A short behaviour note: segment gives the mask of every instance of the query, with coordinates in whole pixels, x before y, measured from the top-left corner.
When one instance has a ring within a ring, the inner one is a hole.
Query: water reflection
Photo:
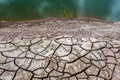
[[[20,20],[35,19],[49,17],[63,17],[67,18],[72,17],[77,17],[86,16],[98,18],[111,21],[111,20],[115,21],[119,21],[120,19],[120,0],[0,0],[0,19],[3,20],[3,19],[10,20]]]
[[[107,17],[107,20],[120,21],[120,0],[116,0],[112,1],[111,5],[113,6],[110,6],[110,13]]]

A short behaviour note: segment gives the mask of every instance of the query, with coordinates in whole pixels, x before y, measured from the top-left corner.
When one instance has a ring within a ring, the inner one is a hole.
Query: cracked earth
[[[16,39],[8,41],[4,41],[0,42],[0,79],[3,80],[120,80],[120,53],[120,41],[116,40],[107,40],[92,38],[80,38],[64,37],[60,37],[52,39],[45,37],[37,37],[35,38],[30,38]]]
[[[49,20],[37,20],[33,21],[17,22],[12,22],[0,21],[0,75],[0,80],[120,80],[120,23],[113,23],[97,21],[89,21],[89,22],[82,20],[77,19],[71,20],[47,19]]]

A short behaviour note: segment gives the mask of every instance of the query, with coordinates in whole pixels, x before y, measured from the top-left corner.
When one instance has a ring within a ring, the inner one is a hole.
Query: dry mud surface
[[[9,22],[3,21],[1,21],[0,24],[0,35],[1,39],[4,38],[13,38],[27,36],[46,36],[46,35],[50,36],[54,37],[52,36],[65,35],[69,35],[73,37],[91,37],[100,38],[98,37],[107,38],[113,38],[120,39],[120,23],[118,22],[114,23],[106,22],[98,20],[90,20],[89,22],[85,20],[77,19],[70,20],[69,18],[69,20],[59,19],[43,19],[45,20],[40,20],[26,21],[13,22],[7,21]]]
[[[120,23],[113,23],[97,21],[89,21],[89,22],[81,20],[63,20],[53,19],[50,19],[46,20],[38,20],[34,21],[18,22],[6,22],[4,21],[0,22],[1,26],[0,31],[0,80],[120,80],[120,27]]]

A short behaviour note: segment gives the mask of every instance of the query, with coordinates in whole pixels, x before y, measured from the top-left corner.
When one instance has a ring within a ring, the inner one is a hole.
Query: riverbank
[[[69,20],[61,19],[47,19],[45,20],[35,20],[31,21],[13,22],[8,22],[4,21],[0,22],[2,24],[0,30],[0,75],[0,79],[5,80],[41,80],[45,79],[50,80],[58,80],[56,79],[65,80],[79,80],[77,79],[84,80],[99,80],[119,80],[120,72],[120,27],[120,23],[113,23],[96,20],[86,21],[87,20],[73,19]]]
[[[103,38],[107,38],[111,39],[112,38],[116,39],[120,39],[120,24],[119,22],[115,23],[107,22],[99,20],[94,19],[92,20],[82,19],[84,20],[80,19],[59,19],[53,18],[55,19],[50,18],[52,19],[35,20],[29,21],[15,21],[17,22],[9,21],[1,21],[0,24],[0,38],[4,40],[4,39],[17,38],[33,36],[44,36],[49,35],[47,36],[52,37],[64,35],[68,35],[74,37],[90,37],[99,38],[99,37]]]

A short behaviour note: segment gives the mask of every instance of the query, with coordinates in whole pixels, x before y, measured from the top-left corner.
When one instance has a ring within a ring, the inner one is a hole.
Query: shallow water
[[[0,19],[3,20],[26,20],[37,19],[49,17],[58,17],[63,18],[80,17],[84,17],[84,16],[97,18],[110,21],[119,21],[120,19],[120,0],[0,0]]]

